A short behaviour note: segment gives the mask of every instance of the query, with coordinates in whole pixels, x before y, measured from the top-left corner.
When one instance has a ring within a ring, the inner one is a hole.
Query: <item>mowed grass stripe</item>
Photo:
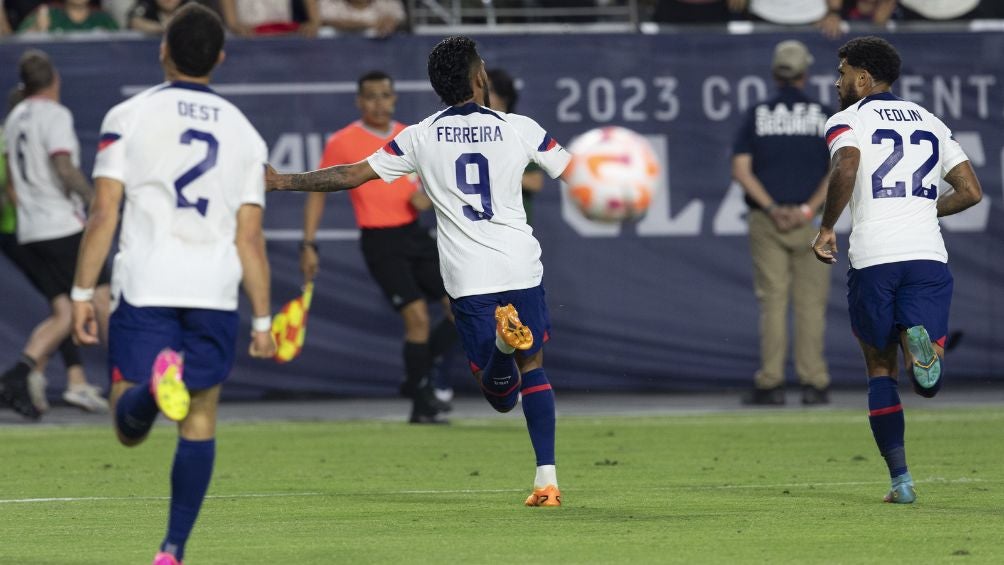
[[[560,419],[558,435],[559,474],[567,506],[554,510],[522,507],[533,476],[533,457],[519,413],[443,427],[420,427],[385,422],[221,423],[213,487],[188,548],[187,564],[470,563],[873,563],[1004,563],[1000,532],[1004,530],[1004,454],[997,448],[1004,437],[1000,411],[986,408],[907,410],[907,448],[920,499],[916,505],[898,506],[879,502],[887,487],[885,467],[873,444],[865,415],[854,411],[772,411],[631,418],[583,417]],[[107,427],[12,427],[0,429],[1,499],[104,497],[101,501],[4,504],[0,510],[0,564],[148,564],[165,528],[169,473],[175,440],[173,428],[158,426],[147,444],[131,450],[116,445]]]

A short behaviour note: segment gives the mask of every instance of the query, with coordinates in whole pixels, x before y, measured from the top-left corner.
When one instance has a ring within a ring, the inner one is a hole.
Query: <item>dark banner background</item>
[[[757,319],[741,198],[730,184],[729,149],[744,109],[773,91],[768,71],[772,48],[781,36],[692,33],[676,35],[546,36],[494,36],[478,38],[487,65],[505,68],[521,82],[519,112],[532,116],[563,143],[594,126],[617,124],[650,136],[664,162],[666,187],[643,222],[616,227],[585,223],[563,200],[559,184],[551,181],[537,200],[535,231],[544,249],[545,278],[554,329],[546,355],[551,380],[561,389],[637,391],[747,386],[758,362]],[[946,121],[969,152],[984,185],[985,202],[944,225],[955,282],[951,327],[964,335],[947,364],[950,379],[999,380],[1004,356],[1004,229],[1001,225],[1004,88],[1004,34],[898,34],[890,38],[901,51],[905,63],[897,94],[925,105]],[[371,69],[387,70],[399,83],[398,119],[412,124],[441,107],[425,77],[427,53],[439,38],[402,36],[380,41],[352,38],[317,40],[280,39],[228,42],[226,61],[214,78],[217,90],[244,110],[270,145],[272,163],[288,172],[316,166],[326,135],[358,117],[353,101],[356,77]],[[401,374],[401,324],[370,279],[361,258],[347,196],[330,195],[321,244],[322,263],[303,356],[288,365],[254,362],[242,353],[227,390],[230,396],[255,397],[284,394],[393,395]],[[101,119],[108,108],[139,89],[162,81],[155,41],[0,43],[0,89],[15,85],[17,56],[29,45],[49,51],[63,76],[63,102],[74,112],[86,172],[91,168]],[[295,194],[269,195],[267,220],[275,307],[296,295],[300,282],[297,253],[303,198]],[[0,341],[10,364],[34,324],[45,315],[45,304],[12,267],[3,262],[5,300],[0,301]],[[863,363],[849,328],[844,297],[846,260],[834,267],[826,343],[833,378],[837,384],[863,381]],[[799,36],[816,54],[808,92],[833,106],[837,43],[809,33]],[[459,350],[447,364],[457,387],[471,387]],[[104,372],[102,352],[87,353],[90,373]],[[49,370],[50,379],[60,382],[59,370]]]

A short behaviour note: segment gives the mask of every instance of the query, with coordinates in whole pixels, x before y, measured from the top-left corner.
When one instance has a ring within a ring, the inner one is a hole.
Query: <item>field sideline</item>
[[[214,482],[188,549],[186,564],[466,563],[888,563],[1004,563],[1000,532],[1004,530],[1004,456],[999,449],[1004,432],[1004,411],[991,404],[923,409],[912,398],[907,408],[907,448],[920,499],[912,506],[881,504],[887,477],[861,410],[835,409],[730,410],[633,416],[576,413],[573,399],[558,428],[559,476],[566,505],[559,509],[523,508],[533,475],[532,456],[520,414],[462,417],[450,426],[416,427],[390,420],[222,422]],[[0,564],[148,564],[164,529],[174,433],[167,425],[157,427],[148,443],[131,451],[116,445],[106,425],[0,425],[0,453],[5,475],[0,487]]]

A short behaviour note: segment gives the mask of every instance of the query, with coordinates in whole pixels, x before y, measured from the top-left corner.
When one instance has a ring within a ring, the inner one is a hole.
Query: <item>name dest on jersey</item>
[[[440,126],[436,128],[436,141],[459,143],[473,143],[503,141],[501,126],[476,126],[458,127]]]
[[[921,121],[922,117],[920,113],[915,110],[910,110],[907,112],[897,109],[884,109],[876,108],[874,110],[880,119],[887,121],[908,121]]]
[[[221,108],[184,101],[177,101],[177,110],[179,115],[201,121],[208,121],[217,122],[220,109]]]

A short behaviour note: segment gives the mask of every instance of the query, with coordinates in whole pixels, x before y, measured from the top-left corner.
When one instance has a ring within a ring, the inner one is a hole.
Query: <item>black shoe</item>
[[[37,420],[41,417],[41,413],[31,401],[31,397],[28,391],[27,378],[8,371],[0,379],[0,405],[4,406],[8,406],[16,412],[29,419]]]
[[[770,406],[784,405],[786,401],[784,386],[780,386],[769,389],[765,389],[755,388],[743,398],[743,403],[747,405]]]
[[[828,387],[821,389],[808,385],[802,385],[802,405],[824,405],[829,404],[829,389]]]
[[[436,412],[430,413],[424,411],[417,406],[413,406],[411,414],[409,418],[409,423],[414,424],[449,424],[449,420]]]

